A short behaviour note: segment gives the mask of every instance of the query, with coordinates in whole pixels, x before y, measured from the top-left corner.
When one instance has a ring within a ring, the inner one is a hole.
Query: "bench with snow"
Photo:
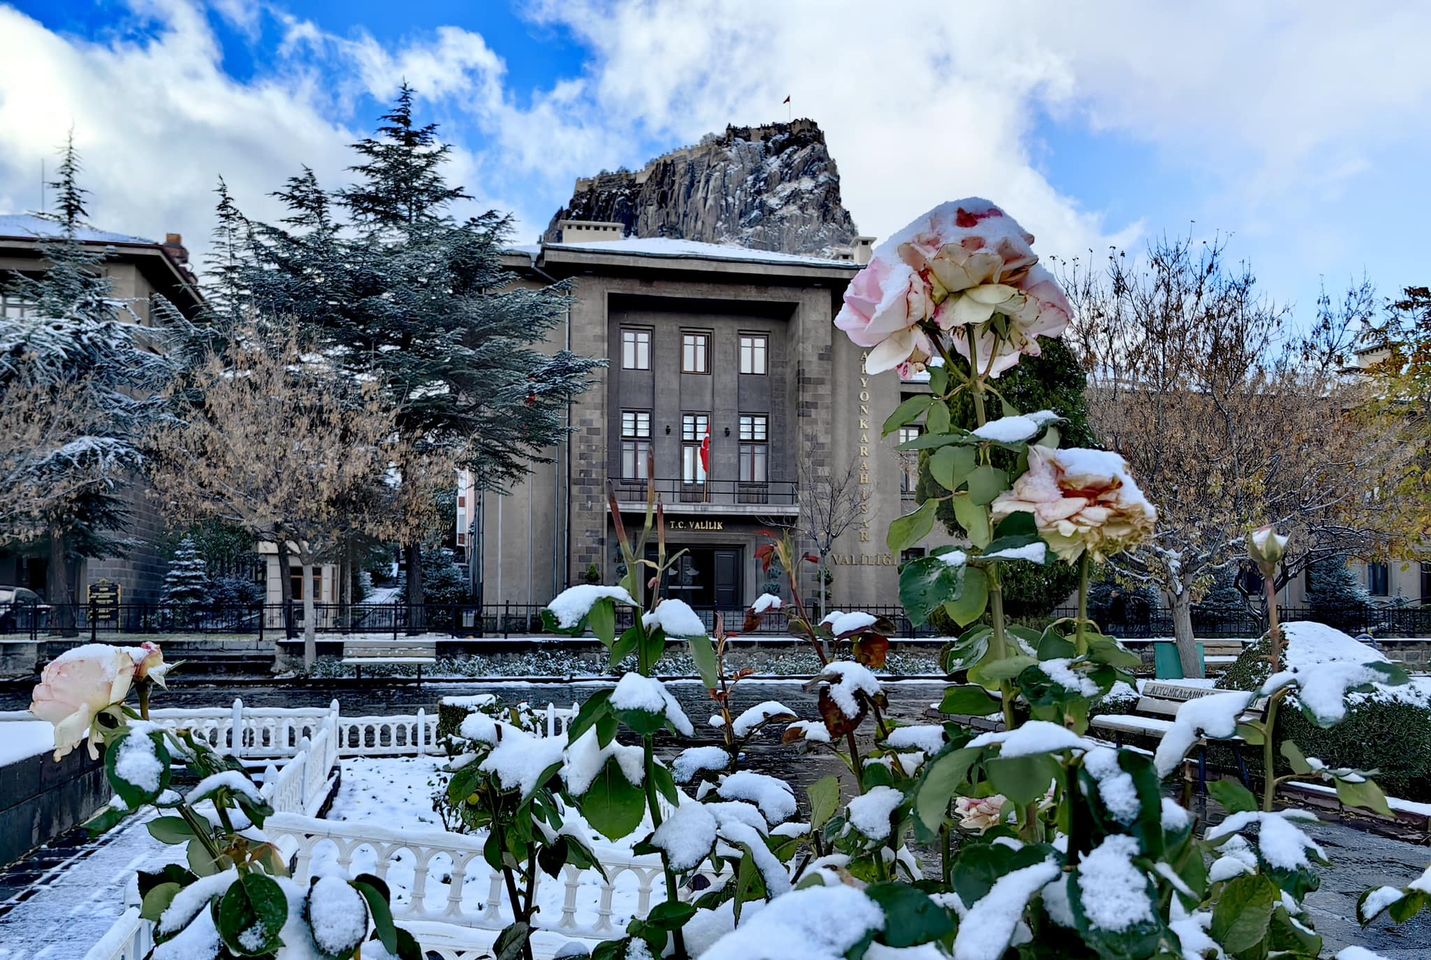
[[[1171,726],[1180,707],[1189,701],[1226,691],[1210,686],[1152,681],[1142,681],[1139,698],[1133,714],[1095,715],[1089,722],[1092,733],[1111,733],[1117,746],[1122,747],[1127,738],[1160,741]],[[1239,778],[1246,784],[1249,777],[1242,751],[1246,743],[1241,737],[1217,738],[1216,742],[1231,747],[1238,767]],[[1262,720],[1265,714],[1267,698],[1257,698],[1242,715],[1240,720]],[[1199,738],[1198,783],[1205,787],[1208,739]]]
[[[1204,662],[1207,674],[1211,676],[1223,673],[1233,664],[1244,651],[1244,641],[1237,639],[1203,641],[1204,653]]]
[[[361,679],[363,666],[408,665],[416,666],[417,682],[421,683],[423,666],[433,666],[436,662],[436,643],[431,640],[400,640],[388,638],[381,640],[361,640],[349,639],[344,641],[342,665],[354,667],[357,679]]]

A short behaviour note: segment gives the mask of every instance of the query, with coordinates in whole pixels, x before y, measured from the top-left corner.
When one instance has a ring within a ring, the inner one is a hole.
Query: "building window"
[[[709,372],[708,359],[710,334],[706,333],[695,333],[687,332],[682,334],[682,373],[705,374]]]
[[[1431,562],[1421,562],[1420,567],[1421,593],[1420,602],[1424,605],[1431,605]]]
[[[758,334],[740,334],[739,356],[740,374],[763,375],[767,373],[767,360],[768,340],[767,336]]]
[[[922,547],[911,547],[900,552],[899,569],[916,560],[921,559],[926,555],[926,550]]]
[[[901,496],[907,498],[914,497],[917,491],[919,475],[919,457],[917,451],[900,451],[899,455],[901,459]],[[918,425],[900,427],[898,434],[898,441],[901,445],[917,438],[921,434],[921,429]]]
[[[650,452],[651,416],[650,411],[622,411],[622,479],[648,480],[647,466]]]
[[[768,415],[740,415],[739,420],[739,481],[765,483],[768,477]]]
[[[622,369],[650,370],[651,331],[646,329],[623,328],[621,332],[622,344]]]
[[[292,566],[290,574],[290,579],[292,594],[292,598],[295,602],[304,600],[304,585],[303,570],[301,566]],[[322,566],[314,566],[312,580],[312,595],[315,602],[322,599]]]
[[[1367,588],[1370,595],[1378,597],[1385,597],[1389,595],[1389,566],[1383,562],[1373,562],[1367,564]]]
[[[682,481],[689,484],[703,484],[707,477],[707,472],[702,462],[701,455],[702,446],[708,435],[709,427],[709,414],[685,414],[682,418]]]
[[[11,294],[0,294],[0,319],[18,319],[29,315],[35,311],[35,305]]]

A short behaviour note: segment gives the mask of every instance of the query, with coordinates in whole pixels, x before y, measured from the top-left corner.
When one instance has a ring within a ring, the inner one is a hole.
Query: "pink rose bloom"
[[[1038,336],[1060,336],[1069,321],[1070,306],[1050,273],[1037,265],[1032,236],[995,205],[978,197],[941,204],[877,246],[870,264],[850,284],[835,322],[859,346],[871,348],[865,366],[870,374],[898,368],[903,377],[921,371],[935,349],[920,324],[930,320],[950,335],[954,347],[978,365],[978,371],[995,377],[1016,364],[1021,355],[1039,355]],[[996,312],[1010,318],[1008,335],[1000,340],[986,325]]]
[[[933,349],[927,337],[915,327],[932,312],[926,285],[910,267],[897,261],[875,258],[852,281],[844,296],[845,304],[835,319],[836,326],[845,331],[856,345],[872,349],[867,364],[870,373],[883,372],[909,360],[919,347],[926,360]]]
[[[151,642],[144,642],[139,647],[125,648],[135,663],[135,680],[150,679],[161,686],[165,686],[165,676],[170,666],[164,662],[162,651],[158,644]]]
[[[955,814],[959,819],[959,825],[965,829],[982,833],[1000,824],[1003,819],[1003,808],[1007,799],[1003,796],[997,795],[982,798],[958,797],[955,801]]]
[[[1030,446],[1028,471],[1017,479],[1010,490],[999,495],[990,507],[995,523],[1015,512],[1032,512],[1038,532],[1060,558],[1071,564],[1087,550],[1100,559],[1141,542],[1152,534],[1157,514],[1128,472],[1126,461],[1117,453],[1077,448],[1061,450]]]
[[[65,652],[46,666],[32,696],[31,713],[55,726],[56,761],[71,752],[85,737],[96,715],[110,705],[124,701],[136,672],[136,661],[131,652],[140,648],[122,648],[99,644],[88,644]],[[99,756],[92,741],[89,746],[90,757]]]

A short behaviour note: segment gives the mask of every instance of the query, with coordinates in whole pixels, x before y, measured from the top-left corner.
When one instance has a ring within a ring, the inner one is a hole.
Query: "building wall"
[[[594,275],[578,277],[571,306],[570,343],[575,353],[607,357],[610,366],[593,374],[591,387],[572,404],[570,453],[559,447],[506,495],[484,494],[484,576],[486,601],[543,604],[595,565],[603,583],[619,576],[617,546],[607,501],[607,481],[621,474],[621,410],[650,410],[657,478],[680,478],[681,414],[710,412],[713,482],[737,477],[739,414],[769,412],[770,481],[795,481],[801,458],[838,476],[853,461],[870,502],[863,517],[833,547],[831,601],[841,604],[877,605],[898,603],[897,561],[884,546],[888,523],[915,506],[899,494],[904,459],[895,449],[898,437],[880,438],[880,427],[905,392],[926,387],[901,383],[893,373],[872,378],[863,372],[864,353],[832,326],[840,291],[827,283],[804,285],[786,278],[715,277],[701,279]],[[768,528],[793,518],[774,509],[682,505],[666,495],[668,539],[675,545],[738,547],[742,550],[742,602],[752,601],[764,583],[752,552]],[[621,326],[649,327],[653,331],[651,371],[621,370]],[[710,375],[681,374],[681,329],[711,332]],[[767,376],[739,375],[738,334],[766,332],[770,348]],[[802,589],[809,598],[817,588],[813,566],[804,572]],[[641,514],[623,511],[629,533],[638,533]],[[570,540],[566,540],[568,471],[570,476]],[[953,541],[940,530],[925,547]]]

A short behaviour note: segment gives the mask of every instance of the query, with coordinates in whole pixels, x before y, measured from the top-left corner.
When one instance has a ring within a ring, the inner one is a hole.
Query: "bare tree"
[[[796,526],[798,536],[812,545],[819,575],[819,606],[822,617],[827,611],[827,583],[829,579],[829,553],[836,541],[861,519],[868,509],[869,495],[859,481],[858,463],[852,458],[843,469],[816,463],[809,459],[801,459],[798,465],[798,493],[799,515]]]
[[[212,352],[181,389],[170,392],[181,422],[153,432],[151,475],[157,494],[171,514],[188,520],[221,519],[292,550],[301,567],[304,584],[312,584],[314,566],[324,562],[343,536],[359,532],[390,538],[401,536],[408,513],[393,492],[400,487],[393,466],[408,454],[396,440],[395,419],[372,385],[356,386],[331,372],[291,336],[277,343],[266,342],[250,327],[222,354]],[[311,587],[303,591],[305,663],[311,666],[316,655],[316,603]]]
[[[1220,573],[1246,557],[1244,538],[1250,530],[1269,522],[1292,535],[1292,548],[1280,570],[1278,587],[1316,561],[1338,553],[1369,556],[1387,543],[1386,514],[1378,502],[1382,481],[1398,456],[1388,434],[1358,415],[1361,386],[1340,371],[1348,329],[1357,325],[1371,299],[1352,294],[1338,311],[1325,296],[1311,337],[1292,336],[1288,311],[1259,295],[1250,269],[1226,264],[1221,243],[1195,245],[1187,239],[1153,243],[1143,259],[1115,253],[1102,273],[1072,265],[1067,280],[1077,314],[1069,336],[1088,373],[1090,419],[1103,444],[1127,457],[1134,475],[1160,511],[1156,539],[1111,561],[1118,575],[1157,587],[1168,604],[1185,673],[1200,676],[1190,610]]]

